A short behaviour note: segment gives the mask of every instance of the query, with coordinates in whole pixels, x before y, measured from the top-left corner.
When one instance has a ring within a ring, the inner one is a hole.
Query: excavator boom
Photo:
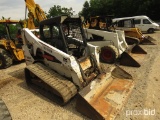
[[[29,26],[27,28],[31,29],[35,29],[36,27],[34,21],[35,23],[35,19],[38,23],[41,21],[47,19],[47,18],[44,11],[43,12],[43,8],[42,10],[41,8],[38,3],[37,5],[34,1],[35,0],[25,0],[26,6],[26,7],[28,10],[29,11],[28,16],[29,17],[27,25]]]

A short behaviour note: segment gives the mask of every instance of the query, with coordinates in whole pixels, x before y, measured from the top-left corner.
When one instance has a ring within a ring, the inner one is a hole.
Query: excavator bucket
[[[134,86],[134,81],[132,80],[132,76],[118,66],[115,67],[115,68],[111,70],[106,74],[101,74],[98,78],[93,81],[87,86],[78,93],[77,98],[76,109],[83,114],[94,120],[111,120],[115,118],[119,111],[120,111],[127,100]]]
[[[130,66],[135,67],[139,67],[142,65],[139,63],[142,63],[144,59],[146,54],[148,53],[144,50],[138,45],[135,44],[131,46],[127,51],[123,52],[123,53],[120,58],[120,63],[119,61],[120,65]]]
[[[149,36],[145,36],[142,42],[140,43],[143,45],[156,45],[155,41],[156,41],[153,37]]]

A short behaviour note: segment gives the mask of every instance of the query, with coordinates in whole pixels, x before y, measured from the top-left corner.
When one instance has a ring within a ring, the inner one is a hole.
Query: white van
[[[149,17],[145,16],[134,16],[132,17],[128,17],[118,18],[112,19],[112,22],[117,22],[123,20],[128,20],[126,19],[130,20],[128,19],[134,19],[135,28],[136,26],[138,28],[143,32],[153,33],[155,30],[159,30],[159,25],[150,19]]]

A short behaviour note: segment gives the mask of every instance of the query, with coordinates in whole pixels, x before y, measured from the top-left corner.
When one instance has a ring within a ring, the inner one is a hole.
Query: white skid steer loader
[[[85,115],[94,120],[100,120],[105,119],[110,120],[115,118],[117,114],[121,109],[127,100],[134,86],[134,81],[132,80],[132,76],[118,66],[112,66],[107,68],[107,70],[102,69],[99,62],[99,47],[87,43],[84,31],[82,27],[82,22],[81,17],[71,17],[63,15],[64,16],[59,16],[49,19],[40,22],[40,39],[35,36],[28,28],[24,28],[22,32],[22,36],[24,44],[23,48],[26,62],[25,77],[27,85],[38,91],[45,96],[61,105],[65,105],[69,101],[77,94],[77,102],[76,107],[78,111]],[[74,35],[79,35],[83,39],[77,39]],[[77,33],[73,35],[73,31]]]
[[[129,46],[126,42],[125,40],[125,36],[124,31],[120,30],[110,31],[110,32],[108,31],[92,29],[88,29],[86,28],[84,29],[88,42],[88,43],[101,47],[100,55],[100,59],[102,62],[109,63],[113,63],[119,61],[117,62],[121,65],[131,66],[134,67],[138,67],[142,66],[140,64],[143,60],[145,56],[145,54],[147,54],[148,53],[139,46],[140,45],[134,44]]]

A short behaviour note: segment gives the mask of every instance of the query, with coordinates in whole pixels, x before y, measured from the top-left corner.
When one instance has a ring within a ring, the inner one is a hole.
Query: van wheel
[[[0,69],[6,68],[12,65],[12,59],[9,54],[8,52],[3,49],[0,49]]]
[[[105,46],[101,48],[100,59],[102,62],[109,63],[114,63],[115,61],[118,57],[118,52],[115,46],[111,45],[107,45],[109,46]]]
[[[149,28],[147,32],[150,33],[154,33],[154,29],[152,28],[150,28],[150,30]]]

